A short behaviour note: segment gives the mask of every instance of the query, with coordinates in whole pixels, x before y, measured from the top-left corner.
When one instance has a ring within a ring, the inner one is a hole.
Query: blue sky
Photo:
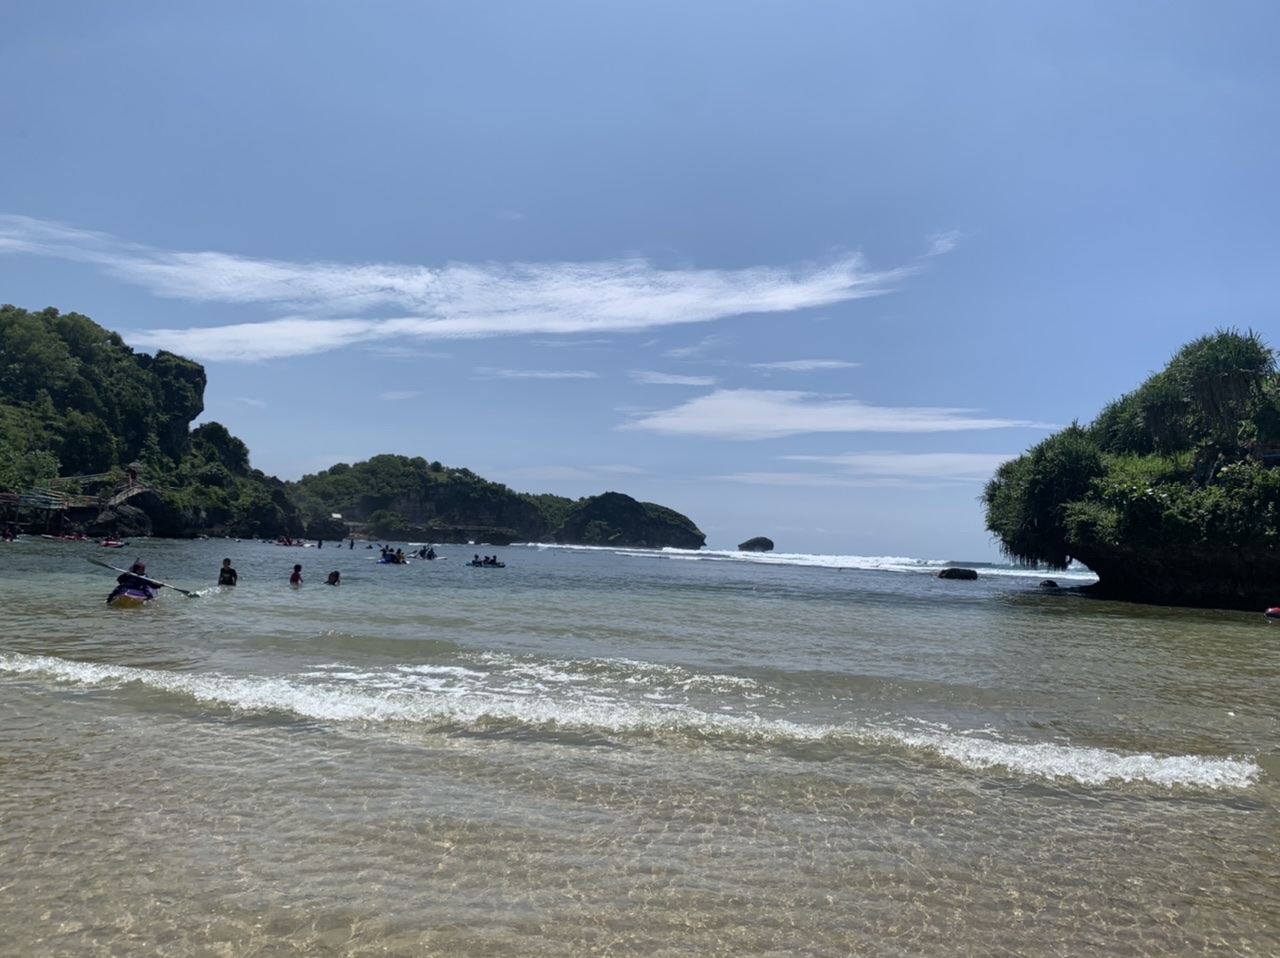
[[[442,460],[523,491],[582,496],[614,489],[686,512],[720,549],[765,534],[783,551],[995,560],[977,496],[998,463],[1136,386],[1187,341],[1221,327],[1254,328],[1276,345],[1280,7],[1270,2],[876,3],[124,3],[8,4],[0,13],[0,302],[83,312],[145,352],[167,347],[207,366],[206,412],[248,443],[255,467],[287,479],[388,451]]]

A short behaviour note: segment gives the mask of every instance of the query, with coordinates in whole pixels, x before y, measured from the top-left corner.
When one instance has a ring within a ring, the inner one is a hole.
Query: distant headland
[[[353,464],[342,463],[290,483],[251,468],[249,448],[217,421],[190,428],[204,410],[205,370],[200,364],[169,352],[135,353],[121,337],[80,314],[48,309],[35,312],[4,304],[0,316],[0,521],[33,531],[112,536],[186,537],[220,535],[248,538],[302,537],[337,539],[359,535],[394,541],[474,542],[501,545],[519,541],[608,546],[701,549],[706,538],[691,519],[669,508],[615,492],[577,499],[517,492],[470,472],[419,457],[386,454]]]

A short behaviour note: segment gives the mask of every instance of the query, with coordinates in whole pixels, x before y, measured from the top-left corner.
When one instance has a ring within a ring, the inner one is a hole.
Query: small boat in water
[[[1268,620],[1275,620],[1280,619],[1280,607],[1273,607],[1267,609],[1264,614]]]
[[[153,601],[157,595],[157,590],[147,587],[131,587],[119,586],[107,598],[107,603],[117,608],[135,608]]]
[[[117,540],[103,540],[98,544],[103,548],[112,548],[116,549],[125,547],[127,543]]]

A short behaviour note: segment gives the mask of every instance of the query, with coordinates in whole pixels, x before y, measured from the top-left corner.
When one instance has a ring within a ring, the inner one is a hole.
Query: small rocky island
[[[772,551],[774,548],[774,541],[764,536],[757,536],[737,545],[738,551],[749,552],[756,552],[760,553]]]

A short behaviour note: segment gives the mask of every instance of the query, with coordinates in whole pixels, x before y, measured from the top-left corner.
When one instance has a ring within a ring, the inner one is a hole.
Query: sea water
[[[939,564],[912,559],[533,547],[502,548],[503,569],[465,566],[478,547],[437,546],[442,559],[381,566],[365,547],[288,548],[253,542],[140,540],[122,552],[29,538],[0,545],[0,956],[586,955],[1272,955],[1280,953],[1280,726],[1277,722],[1280,630],[1258,614],[1143,607],[1091,600],[1067,589],[1092,577],[981,566],[977,581],[937,579]],[[165,591],[147,608],[117,611],[103,602],[115,575],[87,559],[125,566],[137,556],[157,578],[201,595]],[[236,588],[212,586],[224,556],[240,571]],[[294,562],[303,564],[304,586],[286,584]]]

